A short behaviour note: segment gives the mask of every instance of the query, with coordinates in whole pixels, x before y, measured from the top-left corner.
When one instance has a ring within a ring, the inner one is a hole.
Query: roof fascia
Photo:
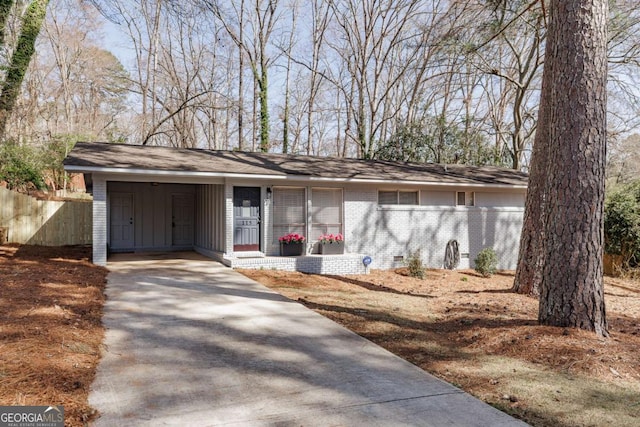
[[[398,185],[451,187],[484,188],[507,189],[526,189],[528,185],[467,182],[452,182],[432,181],[396,180],[353,178],[317,177],[305,175],[281,175],[259,174],[242,174],[226,172],[177,171],[171,170],[163,170],[132,168],[115,168],[91,166],[64,165],[65,170],[69,172],[123,175],[136,175],[149,177],[204,178],[262,179],[304,182],[342,183],[365,184]]]

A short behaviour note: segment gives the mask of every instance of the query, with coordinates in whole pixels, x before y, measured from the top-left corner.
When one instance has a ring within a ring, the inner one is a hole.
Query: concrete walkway
[[[107,292],[108,297],[104,319],[107,330],[105,351],[88,401],[102,414],[94,426],[206,426],[227,425],[250,426],[521,426],[526,425],[504,414],[310,310],[217,263],[194,254],[180,253],[144,257],[120,256],[110,259]]]

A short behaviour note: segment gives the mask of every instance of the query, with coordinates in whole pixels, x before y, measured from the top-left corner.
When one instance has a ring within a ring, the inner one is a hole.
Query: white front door
[[[112,250],[133,250],[135,245],[134,238],[134,220],[133,197],[133,193],[112,193],[110,196],[110,245]]]
[[[172,245],[187,247],[193,246],[194,238],[194,200],[193,195],[187,194],[174,194],[172,197]]]

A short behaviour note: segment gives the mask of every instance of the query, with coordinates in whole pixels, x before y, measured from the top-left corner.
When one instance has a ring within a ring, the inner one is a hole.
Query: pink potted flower
[[[344,254],[344,236],[340,233],[335,234],[331,233],[332,234],[322,234],[319,238],[319,249],[321,254]]]
[[[280,247],[280,256],[299,256],[303,254],[304,250],[304,243],[306,239],[304,236],[297,233],[290,233],[279,237]]]

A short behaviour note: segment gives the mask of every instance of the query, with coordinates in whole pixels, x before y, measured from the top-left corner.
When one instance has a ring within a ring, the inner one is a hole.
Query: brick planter
[[[344,242],[335,242],[333,243],[321,243],[319,246],[319,250],[320,254],[325,255],[333,255],[344,254]]]

